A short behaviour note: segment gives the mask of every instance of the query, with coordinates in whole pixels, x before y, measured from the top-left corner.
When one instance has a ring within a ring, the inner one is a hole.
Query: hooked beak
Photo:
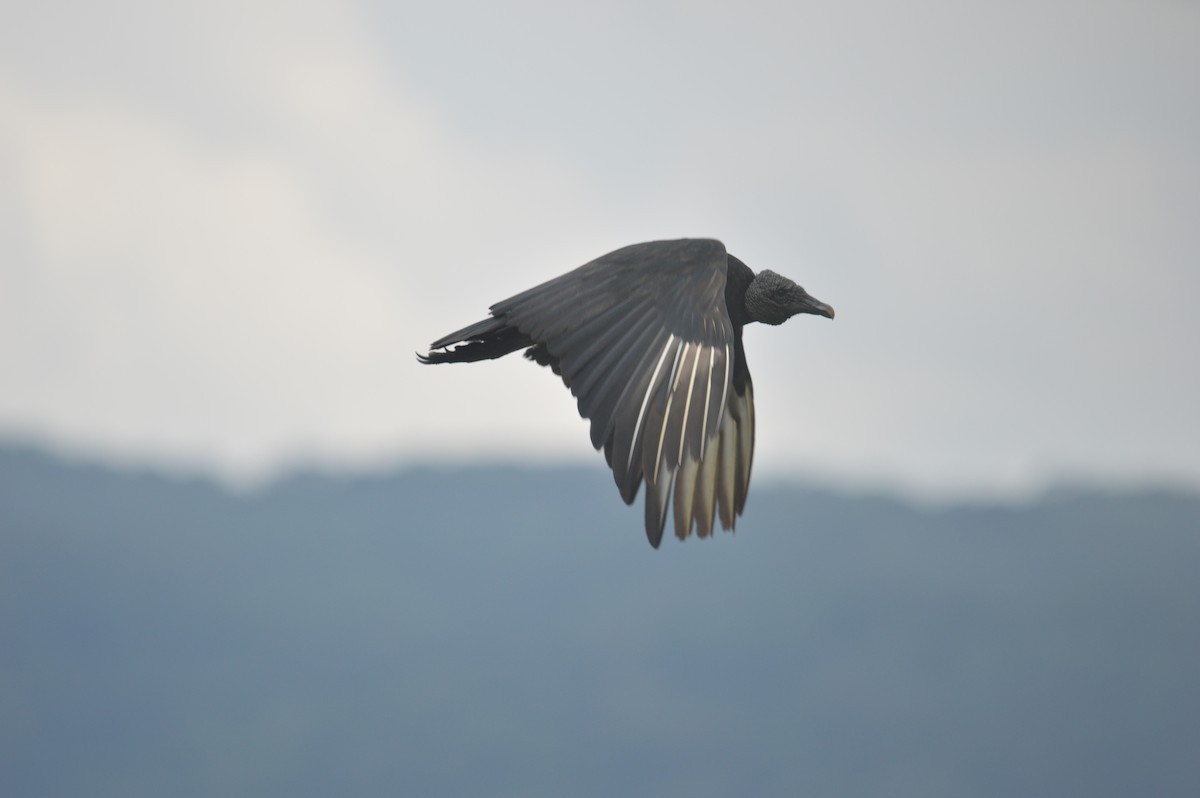
[[[797,312],[824,316],[831,319],[835,318],[835,312],[833,307],[816,299],[809,295],[805,294],[804,298],[802,299]]]

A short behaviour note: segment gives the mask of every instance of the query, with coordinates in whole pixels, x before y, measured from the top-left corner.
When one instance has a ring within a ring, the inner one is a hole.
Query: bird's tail
[[[501,357],[514,351],[532,346],[534,341],[501,318],[491,317],[442,337],[430,345],[430,352],[426,355],[417,355],[419,361],[426,364],[461,362],[470,362]]]

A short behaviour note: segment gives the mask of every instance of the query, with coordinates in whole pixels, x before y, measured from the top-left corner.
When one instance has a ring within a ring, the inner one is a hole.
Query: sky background
[[[686,236],[716,236],[753,268],[780,271],[838,309],[836,322],[811,317],[745,332],[758,409],[756,474],[895,488],[925,496],[1018,495],[1061,479],[1200,483],[1200,313],[1200,2],[814,4],[749,2],[285,3],[11,3],[0,31],[0,435],[121,460],[211,471],[236,482],[260,479],[298,462],[358,468],[394,463],[518,460],[599,462],[568,394],[552,375],[516,358],[468,367],[420,368],[412,355],[438,336],[483,317],[488,305],[629,242]]]

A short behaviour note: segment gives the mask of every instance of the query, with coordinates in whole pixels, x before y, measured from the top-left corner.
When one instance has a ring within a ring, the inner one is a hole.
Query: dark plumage
[[[422,363],[468,362],[496,358],[522,348],[529,359],[552,368],[576,397],[581,416],[590,420],[592,445],[604,452],[624,502],[632,504],[642,482],[646,481],[645,523],[648,540],[656,549],[661,542],[669,505],[673,499],[675,534],[684,540],[694,527],[701,538],[711,534],[715,517],[729,531],[743,510],[749,482],[754,440],[753,390],[742,344],[742,326],[755,321],[776,325],[801,312],[834,317],[833,308],[814,299],[795,283],[768,270],[755,274],[714,239],[687,239],[636,244],[616,250],[568,273],[492,306],[490,317],[434,341]]]

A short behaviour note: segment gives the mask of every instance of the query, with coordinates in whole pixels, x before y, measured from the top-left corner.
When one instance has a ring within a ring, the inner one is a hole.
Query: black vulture
[[[468,362],[496,358],[523,348],[528,358],[558,374],[577,399],[579,414],[590,421],[591,444],[604,452],[623,500],[632,505],[643,479],[646,483],[645,528],[651,546],[661,544],[669,504],[673,497],[675,534],[682,540],[695,528],[699,537],[710,536],[715,518],[729,531],[743,511],[749,483],[754,441],[753,389],[741,339],[744,324],[757,321],[776,326],[799,312],[834,317],[834,309],[810,296],[800,286],[768,269],[756,274],[714,239],[686,239],[641,243],[618,249],[559,277],[491,306],[491,317],[434,340],[422,363]]]

